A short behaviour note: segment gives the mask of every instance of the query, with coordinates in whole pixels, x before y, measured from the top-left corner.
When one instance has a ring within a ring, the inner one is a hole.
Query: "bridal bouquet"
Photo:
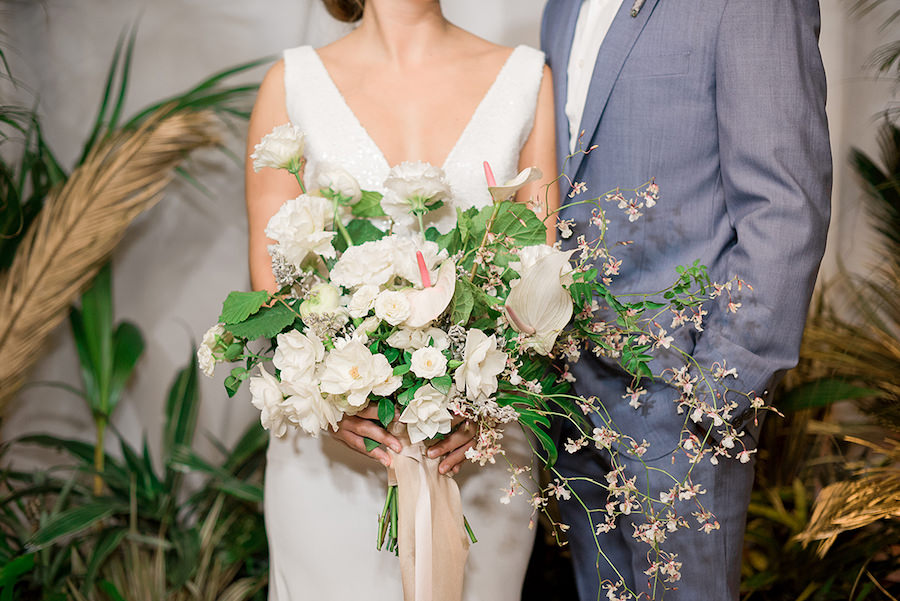
[[[230,396],[248,379],[253,406],[259,408],[263,426],[279,437],[296,427],[313,436],[338,425],[341,419],[375,405],[380,422],[404,441],[410,450],[394,457],[390,486],[378,531],[378,543],[404,556],[405,546],[417,547],[412,561],[424,561],[420,535],[405,516],[422,510],[421,482],[427,480],[432,494],[447,495],[458,509],[460,495],[451,479],[437,476],[437,459],[429,466],[424,446],[450,433],[455,423],[465,418],[478,429],[467,458],[484,466],[502,457],[503,428],[518,424],[532,433],[543,463],[552,466],[558,452],[549,432],[552,416],[572,420],[585,436],[566,445],[570,452],[590,443],[641,457],[648,445],[617,431],[603,416],[600,401],[572,396],[568,366],[586,351],[614,359],[635,378],[625,398],[639,405],[641,379],[652,377],[650,366],[654,350],[669,347],[673,339],[659,323],[666,312],[700,328],[703,302],[727,294],[743,282],[711,283],[702,265],[680,267],[669,289],[629,299],[616,297],[607,288],[619,265],[605,241],[604,201],[637,218],[658,201],[659,189],[652,181],[627,195],[617,190],[595,201],[596,240],[579,239],[571,251],[546,244],[547,225],[535,212],[543,203],[516,203],[515,192],[541,175],[530,168],[499,186],[485,163],[486,186],[492,202],[481,208],[458,208],[442,170],[424,163],[404,163],[391,170],[382,193],[361,189],[353,175],[337,167],[322,168],[315,178],[318,190],[303,189],[303,134],[287,124],[266,135],[253,154],[255,168],[284,168],[295,175],[304,193],[285,202],[266,228],[278,291],[232,292],[225,301],[218,324],[209,330],[198,352],[201,367],[210,376],[217,362],[239,362],[224,382]],[[683,370],[672,370],[668,377],[682,393],[678,407],[698,420],[711,418],[720,428],[727,445],[711,445],[686,430],[683,448],[697,459],[741,454],[741,438],[727,423],[735,403],[707,403],[695,395],[697,378],[723,379],[729,374],[720,368],[690,372],[686,362]],[[640,509],[640,498],[623,483],[609,482],[610,497],[631,500],[608,509],[609,517]],[[532,493],[532,506],[542,510],[548,497],[569,498],[566,484],[558,480]],[[658,551],[658,574],[672,577],[670,561],[653,538],[647,542]],[[445,519],[457,533],[465,527],[459,510],[446,517],[428,513],[434,523]],[[458,541],[462,551],[433,550],[435,562],[441,553],[453,553],[464,562],[466,541]],[[593,428],[585,414],[599,412],[606,427]],[[568,224],[562,220],[555,225],[566,238]],[[252,350],[249,343],[262,339],[263,349]],[[524,468],[513,469],[514,482]]]

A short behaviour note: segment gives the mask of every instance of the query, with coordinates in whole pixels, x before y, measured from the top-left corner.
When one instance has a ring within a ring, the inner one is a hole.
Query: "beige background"
[[[50,0],[6,3],[0,26],[15,74],[27,87],[19,90],[20,99],[30,103],[39,96],[45,132],[62,162],[72,164],[95,113],[105,73],[118,34],[137,19],[140,24],[128,106],[131,111],[185,88],[218,69],[258,57],[277,54],[282,48],[308,43],[319,46],[339,36],[345,27],[329,18],[316,0],[252,2],[233,0]],[[194,170],[213,194],[209,199],[181,181],[172,186],[162,203],[137,221],[114,256],[115,300],[118,317],[138,323],[146,338],[146,351],[124,401],[115,416],[114,427],[135,441],[145,433],[154,447],[159,438],[165,393],[177,369],[187,362],[191,339],[197,341],[216,317],[226,292],[248,286],[245,252],[246,241],[241,169],[220,154],[208,153],[195,159]],[[877,115],[889,105],[894,86],[888,81],[878,81],[862,69],[871,50],[893,33],[878,30],[885,11],[858,20],[848,15],[849,0],[822,0],[822,50],[829,82],[829,112],[835,161],[835,208],[823,274],[834,274],[838,260],[861,272],[868,263],[868,227],[859,207],[860,189],[845,165],[849,147],[856,145],[873,152]],[[89,415],[78,398],[59,390],[34,385],[20,394],[5,415],[0,440],[30,432],[48,432],[85,438],[93,436]],[[498,43],[537,45],[543,0],[446,0],[443,8],[452,21]],[[227,370],[221,370],[213,380],[203,380],[200,429],[229,442],[256,416],[243,392],[229,401],[220,386]],[[61,328],[52,339],[47,353],[32,372],[32,382],[54,380],[79,385],[74,348],[66,328]],[[29,451],[16,453],[16,463],[31,464],[54,460]],[[243,141],[235,137],[229,146],[240,155]],[[262,70],[246,78],[259,81]]]

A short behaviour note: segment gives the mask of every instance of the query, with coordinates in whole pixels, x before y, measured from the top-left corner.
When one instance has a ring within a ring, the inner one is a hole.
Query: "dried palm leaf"
[[[864,527],[880,520],[891,519],[900,519],[900,469],[896,466],[900,460],[900,441],[888,440],[881,444],[853,437],[847,437],[847,441],[868,447],[875,453],[885,456],[888,463],[887,467],[869,468],[861,472],[858,478],[834,483],[822,489],[815,502],[812,515],[805,529],[795,537],[805,545],[815,541],[819,542],[817,553],[820,557],[824,556],[840,534],[847,531]]]
[[[39,350],[50,333],[67,314],[68,308],[106,260],[133,219],[156,203],[172,177],[174,170],[189,151],[217,144],[216,122],[210,112],[172,112],[170,107],[163,107],[155,118],[150,118],[137,130],[121,131],[95,147],[63,186],[50,195],[41,214],[32,224],[18,248],[10,269],[0,277],[0,411],[20,386],[27,370],[39,356]]]

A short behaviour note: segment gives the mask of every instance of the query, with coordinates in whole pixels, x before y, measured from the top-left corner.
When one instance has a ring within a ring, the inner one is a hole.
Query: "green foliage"
[[[872,222],[886,244],[886,255],[900,262],[900,128],[894,123],[886,118],[879,132],[879,141],[881,166],[873,159],[857,148],[852,148],[850,160],[851,165],[865,185],[867,193],[866,207],[872,218]]]
[[[282,302],[278,302],[268,307],[264,307],[251,316],[239,323],[226,324],[226,329],[236,336],[252,340],[259,338],[273,338],[285,328],[293,323],[298,314],[293,309]]]
[[[363,219],[385,217],[386,215],[381,207],[382,194],[372,191],[363,191],[362,196],[360,201],[353,205],[351,211],[354,216]]]
[[[266,545],[260,507],[262,492],[259,477],[268,437],[255,423],[230,450],[214,440],[222,459],[217,464],[201,457],[192,450],[198,408],[197,369],[192,350],[189,362],[175,377],[165,404],[165,424],[160,447],[162,470],[155,468],[146,441],[139,449],[120,439],[120,459],[104,452],[104,490],[97,495],[89,484],[94,471],[95,445],[51,436],[29,436],[14,442],[59,449],[69,456],[71,466],[46,472],[20,473],[6,471],[0,480],[10,492],[0,499],[0,531],[6,533],[0,544],[0,565],[24,565],[32,557],[30,570],[17,573],[14,599],[49,598],[62,594],[67,581],[73,583],[81,595],[92,596],[97,587],[104,588],[103,579],[133,553],[161,553],[169,590],[176,592],[198,577],[203,554],[209,554],[234,571],[234,579],[251,578],[250,594],[258,589],[266,567]],[[183,481],[186,472],[202,476],[199,487],[186,488]],[[203,529],[208,527],[220,531],[212,549]],[[30,506],[42,507],[40,515],[28,518]],[[208,525],[203,519],[212,519],[216,522]],[[212,512],[217,503],[222,511]],[[58,479],[57,472],[69,475]]]
[[[353,219],[347,224],[346,229],[355,246],[366,242],[378,240],[384,237],[386,233],[378,228],[366,219]],[[347,244],[342,236],[335,236],[332,243],[335,249],[343,253],[347,248]]]
[[[243,292],[235,291],[230,293],[224,302],[222,311],[219,317],[219,321],[225,324],[236,324],[242,322],[255,313],[267,302],[269,294],[265,291]]]
[[[857,386],[846,380],[834,378],[821,378],[798,386],[789,390],[779,402],[778,406],[780,410],[790,412],[821,407],[826,407],[840,401],[853,400],[860,400],[877,397],[881,394],[879,390]]]
[[[121,398],[124,388],[144,350],[143,338],[135,325],[125,321],[115,326],[113,322],[113,313],[110,266],[106,264],[99,272],[93,283],[82,296],[80,308],[73,307],[70,313],[70,323],[80,363],[85,398],[88,402],[92,413],[95,417],[108,421]]]

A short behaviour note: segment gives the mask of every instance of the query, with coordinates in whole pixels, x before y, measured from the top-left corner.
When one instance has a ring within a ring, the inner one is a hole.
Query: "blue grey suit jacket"
[[[588,183],[587,199],[619,186],[635,187],[654,177],[661,190],[659,203],[633,224],[613,205],[606,206],[610,241],[629,240],[635,244],[612,250],[623,263],[614,291],[655,291],[675,281],[675,267],[699,259],[718,283],[738,275],[753,286],[753,294],[743,294],[741,310],[731,315],[720,302],[710,307],[701,333],[684,327],[675,341],[704,365],[726,362],[740,373],[730,388],[764,394],[783,371],[795,365],[809,301],[824,248],[830,209],[831,159],[825,111],[825,79],[818,46],[819,10],[817,0],[647,0],[636,17],[631,17],[632,0],[624,1],[600,49],[581,125],[584,149],[596,145],[596,150],[567,159],[568,125],[564,110],[567,84],[566,71],[580,0],[548,0],[540,38],[554,77],[560,169],[572,180]],[[632,410],[622,398],[629,377],[588,354],[573,370],[581,393],[601,396],[618,425],[639,439],[643,435],[661,454],[670,451],[683,422],[671,401],[679,395],[667,386],[657,386],[640,411]],[[588,226],[590,206],[578,206],[562,214],[577,221],[576,235],[597,236]],[[732,421],[739,428],[752,421],[747,399],[741,401]]]

